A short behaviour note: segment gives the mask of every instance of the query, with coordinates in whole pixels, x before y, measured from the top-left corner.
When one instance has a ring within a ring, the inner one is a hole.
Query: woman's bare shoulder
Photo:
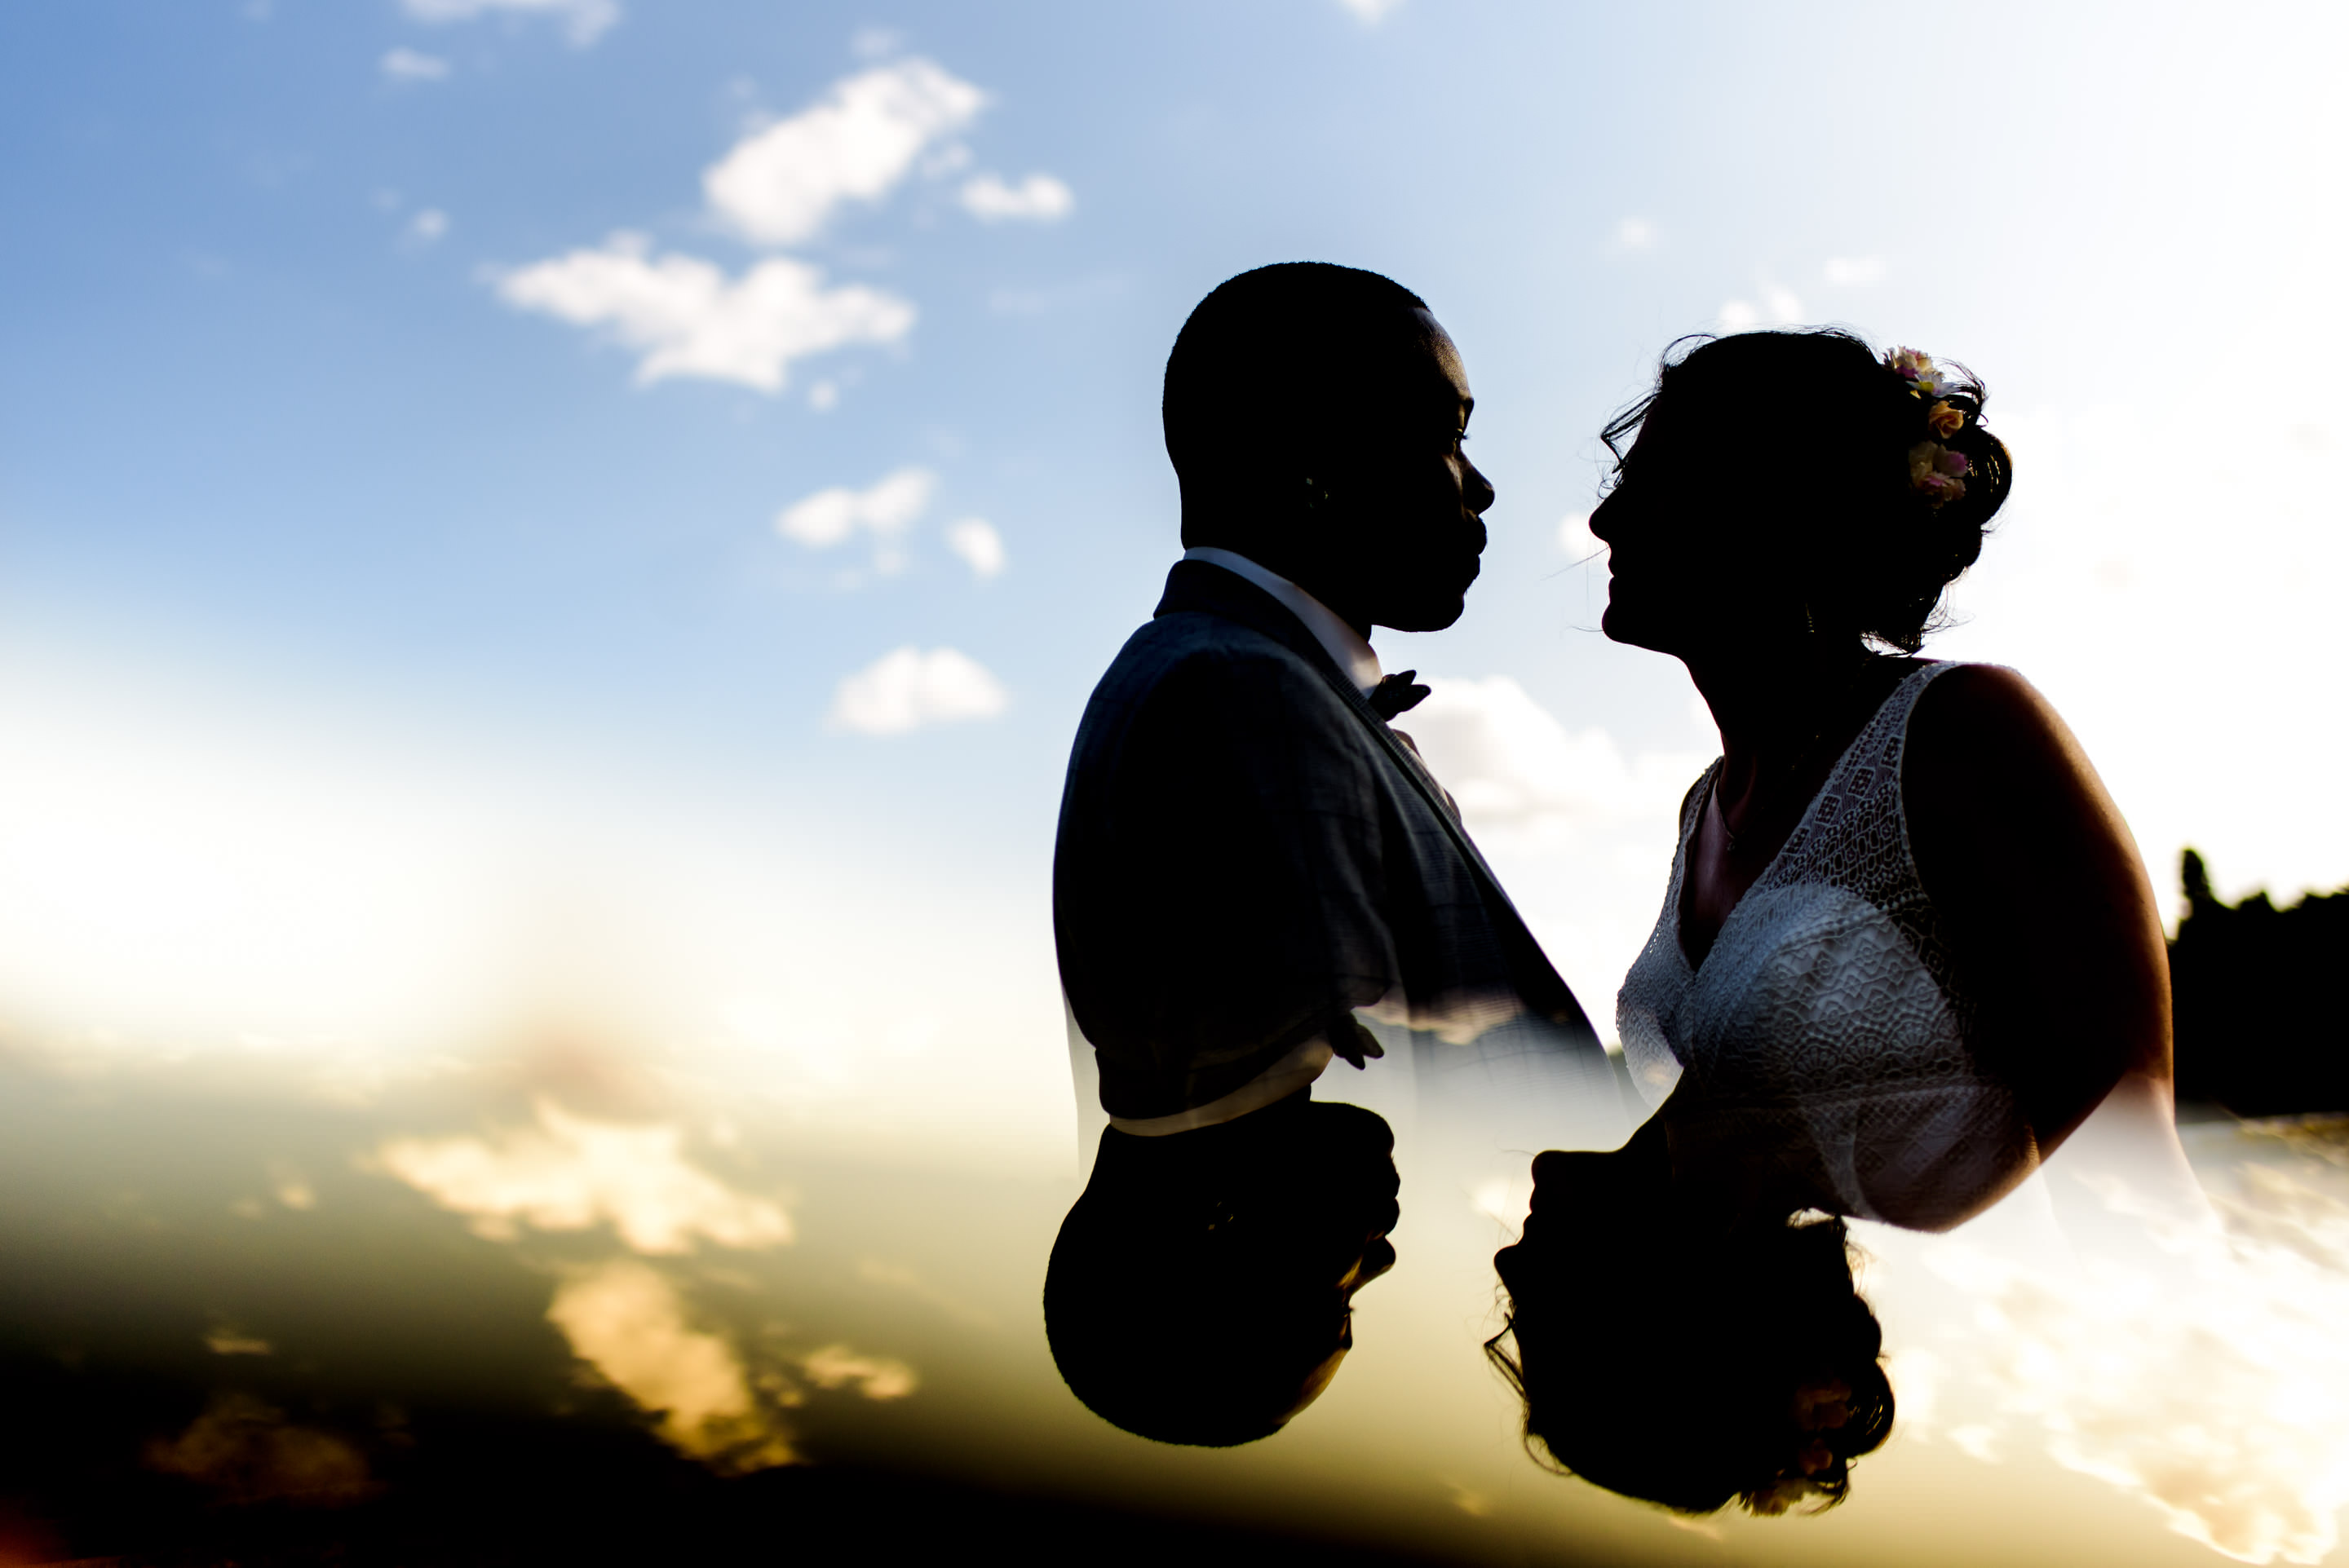
[[[2093,784],[2094,776],[2074,734],[2046,697],[2016,669],[1996,665],[1963,663],[1939,674],[1920,695],[1910,716],[1907,748],[1912,779],[1921,784],[1929,775],[1950,775],[1985,783],[2002,779],[2016,784],[2035,777],[2047,784],[2064,780]]]
[[[1948,665],[1918,699],[1917,718],[1965,727],[2011,727],[2051,723],[2060,727],[2061,723],[2046,698],[2020,671],[2003,665],[1965,663]]]
[[[1997,665],[1965,665],[1948,670],[1931,681],[1912,712],[1902,769],[1902,797],[1911,836],[1928,882],[2036,877],[2068,866],[2070,875],[2142,877],[2125,823],[2077,739],[2046,697],[2018,672]]]

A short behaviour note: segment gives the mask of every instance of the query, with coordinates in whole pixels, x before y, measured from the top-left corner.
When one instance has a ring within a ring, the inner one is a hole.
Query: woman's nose
[[[1621,510],[1618,499],[1619,490],[1611,494],[1600,502],[1588,516],[1586,525],[1589,532],[1603,544],[1611,546],[1615,542],[1615,526],[1620,521]]]

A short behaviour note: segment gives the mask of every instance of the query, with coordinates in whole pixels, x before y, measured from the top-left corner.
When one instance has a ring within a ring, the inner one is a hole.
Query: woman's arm
[[[2170,995],[2164,934],[2143,863],[2126,824],[2075,739],[2038,691],[2010,669],[1969,665],[1934,679],[1911,717],[1902,784],[1912,846],[1924,887],[1937,907],[1960,972],[1982,1009],[1971,1042],[1982,1061],[2013,1086],[2044,1156],[2068,1136],[2126,1074],[2166,1098],[2171,1069]]]

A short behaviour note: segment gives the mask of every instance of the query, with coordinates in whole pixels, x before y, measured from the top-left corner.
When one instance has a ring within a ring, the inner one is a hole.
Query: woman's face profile
[[[1609,640],[1677,655],[1752,632],[1781,608],[1791,624],[1799,624],[1799,610],[1778,603],[1792,593],[1778,583],[1783,568],[1767,548],[1774,530],[1757,494],[1778,476],[1741,471],[1725,432],[1713,431],[1703,415],[1658,400],[1642,421],[1638,437],[1619,465],[1614,487],[1590,516],[1589,531],[1609,548],[1609,603],[1600,624]]]

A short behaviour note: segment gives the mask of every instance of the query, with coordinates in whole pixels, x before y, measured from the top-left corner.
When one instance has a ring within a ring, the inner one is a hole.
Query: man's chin
[[[1443,631],[1455,624],[1464,614],[1466,594],[1476,575],[1472,569],[1468,578],[1449,593],[1424,593],[1407,597],[1401,596],[1373,619],[1376,624],[1398,631],[1413,633]]]
[[[1416,606],[1378,618],[1376,624],[1399,632],[1422,633],[1446,630],[1457,623],[1464,612],[1464,601],[1454,600],[1446,606],[1436,607]]]

